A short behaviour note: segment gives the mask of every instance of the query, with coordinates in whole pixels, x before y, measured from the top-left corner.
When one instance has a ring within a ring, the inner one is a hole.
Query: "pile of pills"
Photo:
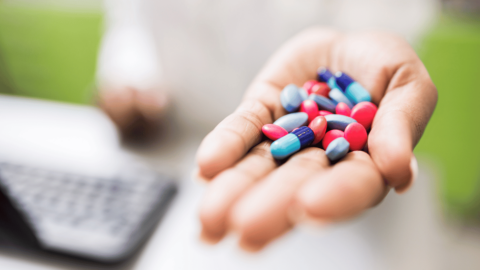
[[[307,82],[301,87],[291,84],[286,86],[281,93],[281,104],[288,113],[271,124],[264,125],[261,130],[268,138],[274,141],[271,145],[270,149],[274,159],[284,159],[304,148],[311,145],[317,145],[325,148],[327,157],[333,162],[340,160],[350,151],[365,150],[369,131],[378,108],[371,101],[370,93],[345,73],[339,72],[334,75],[326,68],[320,68],[317,72],[318,78]]]

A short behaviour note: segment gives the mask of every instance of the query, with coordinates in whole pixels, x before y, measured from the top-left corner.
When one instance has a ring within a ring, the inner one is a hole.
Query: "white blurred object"
[[[121,167],[122,152],[118,133],[114,126],[107,116],[97,108],[86,106],[73,105],[33,99],[0,95],[0,160],[67,172],[108,177],[115,175]]]
[[[98,59],[97,72],[97,79],[101,90],[108,91],[122,90],[126,88],[132,88],[140,91],[153,90],[158,90],[161,81],[161,69],[154,38],[151,32],[142,17],[139,5],[139,1],[133,0],[116,0],[112,1],[106,1],[106,8],[107,28],[102,41]]]

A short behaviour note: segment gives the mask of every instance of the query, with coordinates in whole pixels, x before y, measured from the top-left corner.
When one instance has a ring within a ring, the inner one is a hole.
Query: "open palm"
[[[332,30],[316,28],[304,31],[285,44],[271,59],[250,86],[241,105],[215,128],[203,141],[197,154],[199,177],[211,181],[200,210],[203,237],[211,242],[219,241],[230,229],[238,232],[240,245],[247,250],[258,250],[306,218],[321,221],[333,221],[345,219],[356,215],[380,202],[392,187],[399,192],[406,190],[414,179],[416,162],[412,152],[420,138],[434,110],[437,99],[437,92],[424,66],[410,46],[402,39],[386,33],[343,34]],[[341,162],[331,165],[323,150],[315,147],[307,148],[297,153],[283,163],[277,163],[269,152],[270,141],[262,141],[262,125],[271,123],[286,113],[280,102],[280,93],[284,86],[291,83],[301,85],[306,81],[316,78],[316,69],[321,66],[329,67],[333,71],[345,71],[371,92],[372,102],[380,105],[368,139],[369,154],[361,151],[350,152]]]

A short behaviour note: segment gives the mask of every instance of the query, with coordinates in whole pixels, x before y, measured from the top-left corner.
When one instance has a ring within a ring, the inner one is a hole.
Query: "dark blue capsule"
[[[314,133],[309,127],[303,126],[294,131],[272,143],[270,147],[270,150],[273,157],[278,160],[286,158],[297,152],[303,148],[306,147],[312,143],[314,139]]]
[[[302,148],[307,146],[311,144],[313,141],[315,137],[314,132],[309,127],[303,126],[291,132],[293,134],[297,136],[300,142],[300,144]]]
[[[337,85],[339,86],[341,90],[345,92],[345,91],[349,85],[353,83],[354,81],[351,77],[346,74],[342,72],[337,72],[335,75]]]
[[[322,67],[317,70],[317,80],[321,82],[324,82],[329,83],[327,82],[331,79],[330,78],[334,77],[330,70],[324,67]]]

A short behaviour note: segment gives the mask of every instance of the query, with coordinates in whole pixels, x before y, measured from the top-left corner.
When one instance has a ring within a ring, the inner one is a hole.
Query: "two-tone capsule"
[[[320,67],[317,71],[317,77],[318,81],[327,83],[331,90],[332,89],[337,88],[336,80],[334,75],[331,73],[329,69],[324,67]]]
[[[335,77],[336,83],[339,87],[345,94],[348,98],[356,104],[365,101],[371,101],[371,97],[368,91],[361,85],[346,74],[342,72],[336,72]]]
[[[298,151],[310,145],[315,139],[315,135],[313,131],[309,127],[303,126],[298,128],[287,135],[277,140],[271,144],[270,148],[272,156],[276,159],[284,159]]]

